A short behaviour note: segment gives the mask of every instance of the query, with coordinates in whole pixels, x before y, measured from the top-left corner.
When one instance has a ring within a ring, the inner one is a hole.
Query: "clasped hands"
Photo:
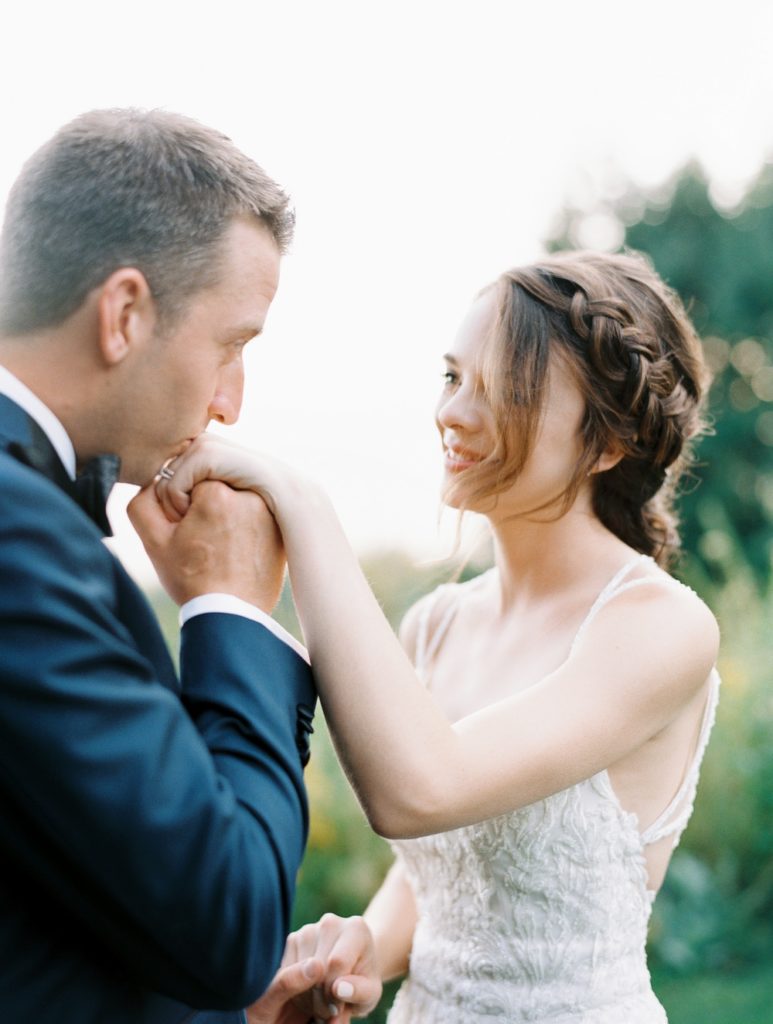
[[[306,1024],[310,1021],[327,1021],[331,1024],[348,1024],[352,1019],[365,1016],[375,1008],[381,996],[382,989],[371,932],[362,917],[343,918],[327,913],[315,924],[305,926],[288,937],[281,966],[265,994],[247,1010],[248,1024]]]
[[[182,469],[179,475],[185,482],[185,491],[181,490],[172,470],[142,489],[130,503],[127,511],[166,591],[180,605],[202,594],[223,593],[239,597],[266,612],[273,610],[281,594],[286,564],[281,535],[271,511],[251,483],[234,472],[233,451],[249,467],[251,453],[208,435],[202,435],[202,443],[195,442],[185,454],[173,462]]]

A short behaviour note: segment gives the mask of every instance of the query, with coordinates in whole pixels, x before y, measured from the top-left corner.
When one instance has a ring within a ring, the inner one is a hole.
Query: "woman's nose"
[[[466,431],[477,429],[481,424],[480,416],[473,398],[465,388],[459,387],[450,394],[442,395],[438,404],[436,412],[437,424],[446,429],[462,428]]]

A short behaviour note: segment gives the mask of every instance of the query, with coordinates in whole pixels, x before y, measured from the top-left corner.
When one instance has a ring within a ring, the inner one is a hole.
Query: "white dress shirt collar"
[[[0,364],[0,393],[9,398],[22,408],[28,415],[34,419],[47,436],[71,478],[76,479],[76,457],[73,445],[63,425],[50,409],[23,383],[14,375]]]

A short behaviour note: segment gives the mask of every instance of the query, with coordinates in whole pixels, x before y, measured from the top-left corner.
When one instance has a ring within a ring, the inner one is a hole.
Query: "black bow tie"
[[[106,513],[106,502],[112,488],[117,480],[120,468],[120,458],[113,454],[100,455],[89,461],[74,482],[69,476],[50,440],[34,419],[26,416],[31,436],[31,443],[13,442],[7,449],[18,459],[41,473],[59,486],[76,501],[95,523],[106,537],[113,535]]]
[[[112,530],[106,512],[106,503],[112,489],[117,481],[120,470],[120,458],[113,454],[104,454],[91,459],[78,475],[73,486],[75,500],[97,525],[105,536],[112,536]]]

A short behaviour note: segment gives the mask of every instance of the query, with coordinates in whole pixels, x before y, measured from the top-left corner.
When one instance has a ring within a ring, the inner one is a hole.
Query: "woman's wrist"
[[[314,481],[296,474],[281,473],[260,488],[259,492],[266,502],[284,535],[288,532],[307,522],[316,522],[323,518],[334,514],[332,503],[323,488]]]

